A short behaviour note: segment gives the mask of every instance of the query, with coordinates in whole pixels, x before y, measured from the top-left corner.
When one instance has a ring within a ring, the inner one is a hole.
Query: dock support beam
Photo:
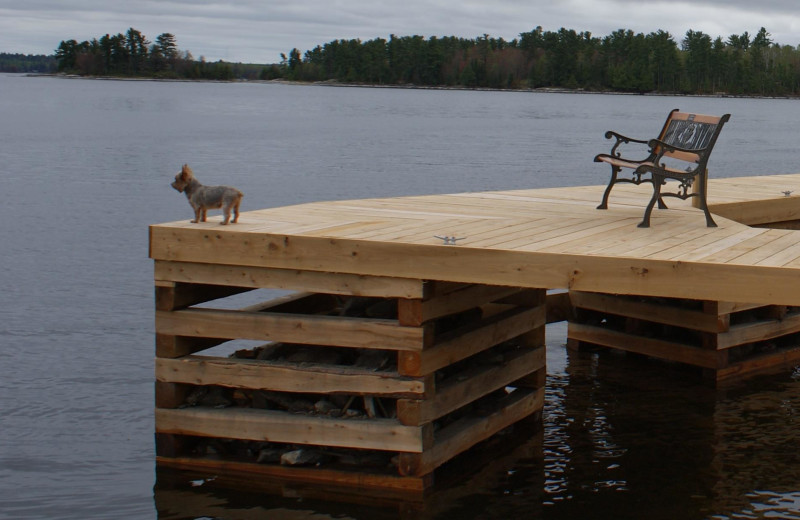
[[[546,313],[545,290],[273,269],[156,261],[156,433],[159,466],[245,472],[301,481],[318,480],[365,487],[424,490],[432,484],[435,470],[447,462],[523,419],[542,417],[546,368],[544,336]],[[258,288],[290,289],[290,295],[233,309],[218,303],[230,296]],[[291,465],[285,454],[302,450],[324,454],[316,466]],[[253,340],[264,344],[222,356],[212,349],[232,340]],[[370,459],[379,461],[365,480],[365,462],[346,469],[344,461]]]
[[[800,361],[800,308],[781,306],[681,299],[614,295],[572,291],[570,296],[576,315],[570,320],[568,330],[568,347],[576,349],[584,345],[593,345],[642,354],[699,368],[707,379],[719,383],[791,366]]]

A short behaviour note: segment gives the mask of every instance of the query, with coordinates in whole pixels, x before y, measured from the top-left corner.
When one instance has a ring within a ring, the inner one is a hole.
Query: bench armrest
[[[625,144],[629,143],[648,144],[648,141],[644,140],[636,139],[629,137],[623,135],[613,131],[608,130],[605,134],[605,139],[610,139],[614,138],[616,140],[610,151],[609,155],[613,157],[620,157],[621,155],[618,149],[621,144],[625,143]]]

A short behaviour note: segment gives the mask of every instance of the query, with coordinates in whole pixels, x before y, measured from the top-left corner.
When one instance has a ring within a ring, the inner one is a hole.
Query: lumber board
[[[156,380],[154,390],[156,407],[165,408],[177,408],[183,404],[191,390],[191,386],[184,384],[177,384]]]
[[[758,355],[739,362],[732,363],[728,366],[715,371],[713,375],[718,382],[727,381],[753,375],[772,372],[796,366],[800,361],[800,346]]]
[[[194,408],[170,409],[156,408],[155,413],[156,432],[170,434],[309,445],[342,447],[404,452],[422,452],[426,442],[423,428],[403,425],[392,419],[341,419],[293,414],[286,412],[245,408]]]
[[[791,231],[787,233],[783,230],[771,230],[774,234],[775,239],[762,247],[754,249],[736,258],[736,263],[757,265],[768,258],[773,257],[778,252],[784,251],[788,247],[796,246],[800,240],[800,233],[795,231]]]
[[[603,247],[595,254],[609,255],[613,254],[623,256],[637,258],[657,258],[660,253],[690,240],[703,237],[710,237],[710,228],[704,226],[687,229],[681,229],[679,233],[670,230],[669,226],[665,229],[657,228],[651,229],[659,229],[659,234],[640,234],[623,237],[617,237],[615,247]],[[711,240],[716,241],[716,236]]]
[[[212,284],[236,287],[265,288],[369,297],[406,298],[423,298],[423,280],[341,273],[331,273],[290,269],[276,269],[266,267],[192,263],[155,260],[155,279],[176,282]]]
[[[214,309],[187,309],[169,312],[156,310],[156,332],[160,334],[191,337],[259,340],[306,344],[389,350],[422,350],[424,329],[416,327],[405,327],[392,320],[340,317]]]
[[[336,297],[332,295],[319,293],[294,293],[253,304],[238,309],[236,310],[247,312],[261,313],[265,312],[309,315],[330,313],[335,310],[338,304]],[[213,310],[215,307],[205,307]]]
[[[228,340],[216,338],[187,337],[156,333],[155,350],[156,356],[160,358],[177,358],[206,350],[214,347]]]
[[[624,257],[544,253],[533,250],[496,250],[456,246],[409,244],[394,242],[376,242],[300,236],[278,236],[264,233],[253,236],[243,233],[229,235],[211,234],[201,229],[153,226],[151,253],[155,259],[243,265],[266,265],[270,267],[357,274],[535,288],[565,288],[587,291],[787,305],[800,305],[797,270],[707,262],[690,262]],[[636,237],[635,227],[624,232]]]
[[[738,302],[724,302],[706,301],[704,304],[704,309],[711,313],[717,314],[719,316],[725,315],[757,308],[765,306],[761,304]]]
[[[338,486],[362,490],[386,490],[403,494],[408,493],[414,494],[424,492],[433,482],[430,476],[417,477],[413,476],[402,476],[396,473],[372,473],[365,471],[345,470],[320,467],[309,468],[294,466],[286,466],[194,457],[171,457],[157,456],[156,461],[157,466],[185,471],[197,471],[206,474],[221,474],[259,480],[267,478],[276,479],[282,491],[286,482],[317,485]],[[196,500],[197,496],[192,496],[192,500]]]
[[[155,291],[156,309],[168,311],[187,307],[242,293],[251,290],[247,288],[233,287],[203,284],[190,284],[178,282],[156,283]]]
[[[783,235],[792,234],[797,232],[782,230],[776,230],[761,228],[750,228],[759,232],[759,233],[748,240],[739,242],[732,245],[713,254],[705,256],[701,261],[712,262],[723,262],[727,264],[734,264],[747,265],[747,263],[738,261],[739,258],[755,250],[769,247],[769,244],[777,238]],[[800,234],[796,236],[800,239]]]
[[[701,261],[721,254],[725,255],[729,249],[742,243],[760,239],[759,237],[764,234],[767,230],[752,228],[745,228],[731,227],[712,234],[705,234],[692,239],[684,239],[671,247],[647,256],[651,258],[672,258],[684,261]]]
[[[398,353],[398,372],[404,375],[420,377],[429,374],[508,340],[525,334],[545,325],[546,319],[546,305],[541,305],[534,308],[513,308],[495,315],[477,324],[456,330],[449,334],[437,339],[433,346],[419,351],[403,350]]]
[[[521,291],[517,288],[510,287],[483,285],[465,285],[460,288],[441,295],[425,299],[417,299],[413,300],[403,299],[398,302],[399,321],[405,326],[418,326],[435,319],[445,316],[459,313],[495,301],[509,297]]]
[[[424,399],[399,399],[397,405],[397,416],[401,423],[407,425],[422,425],[444,416],[498,389],[506,386],[545,367],[545,347],[520,350],[501,363],[487,366],[480,366],[460,373],[437,385],[435,395]]]
[[[800,219],[800,204],[798,204],[797,197],[784,197],[777,188],[772,198],[761,200],[744,200],[740,202],[716,203],[709,201],[709,208],[712,213],[750,226]]]
[[[800,312],[796,312],[778,320],[762,320],[755,322],[731,326],[730,331],[719,334],[717,339],[718,349],[725,349],[740,345],[767,340],[795,333],[800,332]]]
[[[630,300],[623,297],[604,294],[570,291],[569,296],[574,307],[593,310],[611,314],[629,317],[657,323],[687,328],[695,330],[713,333],[724,332],[726,324],[721,321],[718,316],[699,311],[661,304]]]
[[[646,355],[658,358],[706,368],[717,369],[719,364],[719,358],[716,351],[653,338],[647,338],[595,326],[570,322],[568,326],[568,339]]]
[[[545,388],[531,389],[519,388],[496,404],[496,411],[484,416],[468,416],[457,421],[438,432],[433,446],[419,454],[400,454],[400,474],[405,475],[426,475],[449,460],[503,429],[528,416],[543,409]]]
[[[779,251],[773,251],[771,255],[757,262],[757,265],[779,267],[784,266],[784,267],[792,265],[800,258],[800,240],[798,242]]]
[[[425,379],[401,376],[395,372],[380,372],[352,367],[322,365],[305,363],[301,364],[279,363],[245,359],[223,358],[203,356],[189,356],[178,359],[156,359],[155,372],[157,381],[169,383],[184,383],[196,385],[217,385],[226,387],[291,392],[369,395],[389,397],[400,397],[420,399],[433,392],[432,382]]]

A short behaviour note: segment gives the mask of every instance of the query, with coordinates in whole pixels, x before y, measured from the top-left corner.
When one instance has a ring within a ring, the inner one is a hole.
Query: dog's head
[[[181,171],[175,177],[175,181],[171,183],[171,187],[180,192],[183,192],[187,185],[194,179],[192,171],[188,164],[184,164]]]

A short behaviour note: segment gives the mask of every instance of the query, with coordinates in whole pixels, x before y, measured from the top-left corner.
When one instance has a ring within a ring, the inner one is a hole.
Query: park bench
[[[667,209],[662,197],[669,196],[685,199],[696,196],[699,200],[699,207],[705,212],[707,227],[717,227],[707,207],[707,162],[722,127],[730,119],[730,113],[720,117],[686,113],[675,109],[670,112],[658,137],[649,141],[630,138],[612,131],[606,132],[605,137],[616,140],[609,154],[598,154],[593,161],[608,163],[611,167],[611,178],[598,209],[607,209],[609,196],[614,184],[623,182],[636,184],[651,183],[653,187],[653,194],[645,210],[643,220],[637,227],[648,228],[652,209],[657,202],[660,209]],[[646,144],[649,148],[649,155],[640,161],[621,157],[620,145],[629,143]],[[669,180],[679,181],[676,192],[662,192],[662,187]],[[633,169],[632,178],[619,178],[618,175],[623,168]],[[693,183],[697,183],[695,189],[691,190]]]

